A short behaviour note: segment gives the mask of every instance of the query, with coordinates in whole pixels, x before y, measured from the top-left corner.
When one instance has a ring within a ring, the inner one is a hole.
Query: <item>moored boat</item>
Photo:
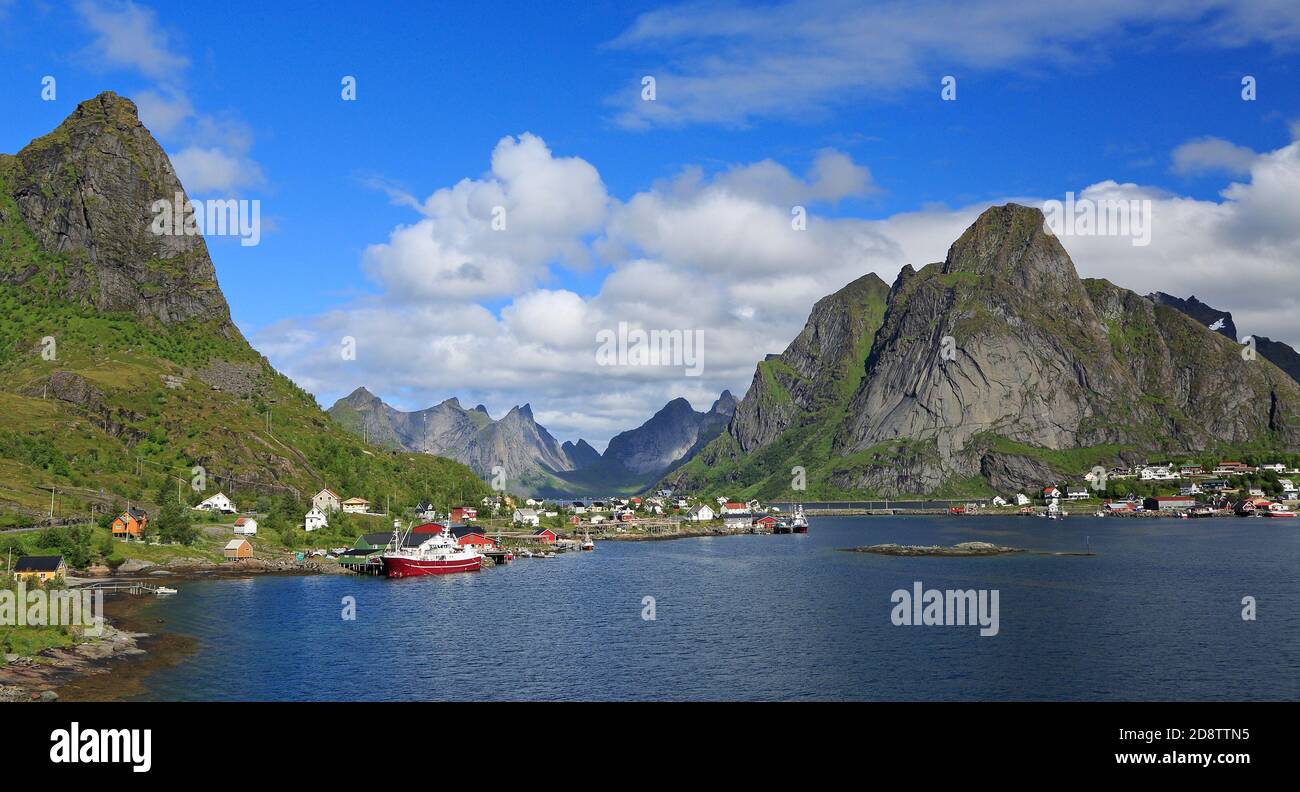
[[[401,578],[427,575],[477,571],[481,569],[483,556],[472,547],[461,547],[449,531],[440,531],[417,545],[404,547],[404,538],[395,522],[393,546],[397,549],[384,552],[381,557],[385,575],[390,578]]]
[[[808,533],[809,529],[809,523],[803,511],[802,504],[797,504],[791,518],[790,526],[793,533],[802,534]]]
[[[590,538],[589,534],[584,534],[583,540],[580,546],[582,551],[590,551],[595,549],[594,541]]]

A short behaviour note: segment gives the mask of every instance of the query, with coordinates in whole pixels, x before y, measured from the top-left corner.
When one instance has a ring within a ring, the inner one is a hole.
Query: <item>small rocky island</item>
[[[1027,552],[1023,549],[996,545],[986,542],[972,541],[960,543],[947,547],[936,545],[932,546],[885,544],[842,549],[845,551],[897,556],[931,556],[944,557],[989,556]]]

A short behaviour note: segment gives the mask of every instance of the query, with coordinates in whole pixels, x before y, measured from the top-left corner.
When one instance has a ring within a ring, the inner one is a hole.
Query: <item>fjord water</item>
[[[142,699],[366,700],[487,699],[784,700],[788,699],[1023,700],[1295,700],[1300,698],[1300,529],[1286,521],[1241,519],[959,518],[914,516],[815,518],[809,535],[735,536],[648,542],[600,542],[595,552],[519,562],[479,573],[392,581],[366,577],[261,577],[179,582],[180,594],[148,607],[163,629],[197,637],[196,653],[143,679]],[[895,626],[890,621],[892,591],[912,588],[914,580],[936,589],[998,589],[1000,634],[982,638],[976,626]],[[837,548],[889,542],[947,545],[971,539],[1043,551],[1081,551],[1089,539],[1096,557],[1021,555],[984,558],[894,557],[838,552]],[[1257,599],[1257,620],[1241,619],[1244,596]],[[356,620],[343,620],[344,597],[355,597]],[[655,599],[655,621],[642,619],[646,596]]]

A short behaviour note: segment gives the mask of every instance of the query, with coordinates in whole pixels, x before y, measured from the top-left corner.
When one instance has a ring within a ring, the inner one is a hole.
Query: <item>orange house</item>
[[[233,539],[223,549],[223,555],[226,560],[236,560],[252,558],[252,545],[245,539]]]
[[[122,538],[139,537],[143,531],[147,529],[148,517],[147,513],[137,508],[129,508],[116,518],[111,525],[112,536]]]

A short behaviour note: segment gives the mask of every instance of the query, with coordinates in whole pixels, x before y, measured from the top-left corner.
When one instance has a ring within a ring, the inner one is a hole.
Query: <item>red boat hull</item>
[[[479,571],[482,563],[481,557],[456,561],[424,561],[402,558],[384,557],[383,563],[386,576],[390,578],[412,577],[426,575]]]

